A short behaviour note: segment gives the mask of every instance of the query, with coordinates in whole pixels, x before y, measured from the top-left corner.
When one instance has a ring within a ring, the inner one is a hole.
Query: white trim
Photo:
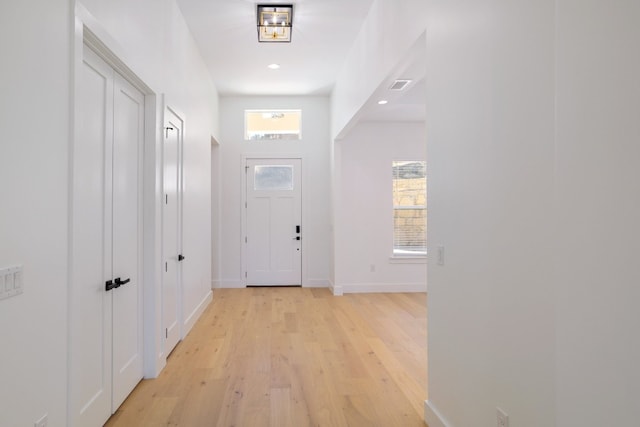
[[[330,288],[334,296],[343,296],[344,292],[343,291],[343,287],[339,285],[330,284]]]
[[[344,294],[353,293],[408,293],[427,292],[427,287],[426,283],[354,283],[335,286],[335,288],[341,288]]]
[[[193,327],[204,311],[213,300],[213,294],[210,290],[203,299],[198,305],[192,312],[184,322],[182,330],[183,331],[182,340],[186,337]]]
[[[331,284],[329,280],[325,279],[308,279],[304,284],[303,282],[303,287],[331,287]]]
[[[224,289],[222,288],[231,289],[237,289],[246,288],[246,286],[243,280],[235,280],[230,279],[226,280],[212,281],[212,287],[213,285],[215,289]]]
[[[431,401],[425,399],[424,406],[424,420],[429,427],[448,427],[450,426],[436,408]]]
[[[389,264],[427,264],[427,256],[389,256]]]

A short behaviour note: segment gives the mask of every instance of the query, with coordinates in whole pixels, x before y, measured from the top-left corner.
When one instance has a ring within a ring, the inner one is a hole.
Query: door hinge
[[[165,331],[165,338],[168,339],[168,328],[166,328]]]
[[[245,243],[248,243],[248,239],[245,235]]]
[[[247,272],[245,272],[245,278],[247,278],[248,274],[247,276]]]
[[[168,204],[168,194],[166,194],[165,197],[165,204]]]
[[[168,264],[169,263],[165,262],[165,272],[168,272]]]
[[[245,173],[247,173],[249,169],[249,168],[248,164],[246,167],[245,165]]]

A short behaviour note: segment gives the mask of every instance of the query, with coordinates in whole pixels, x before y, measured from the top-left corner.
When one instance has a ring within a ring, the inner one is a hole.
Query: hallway
[[[333,426],[423,426],[422,414],[426,391],[426,297],[424,293],[398,294],[353,294],[335,298],[326,288],[249,288],[215,290],[213,301],[189,334],[170,356],[166,367],[157,380],[143,380],[106,425],[108,426]]]

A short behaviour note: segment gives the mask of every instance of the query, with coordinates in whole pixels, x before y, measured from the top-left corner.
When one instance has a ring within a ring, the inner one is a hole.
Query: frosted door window
[[[254,171],[254,190],[259,191],[291,191],[294,189],[293,178],[293,166],[284,165],[280,166],[274,166],[256,165]]]

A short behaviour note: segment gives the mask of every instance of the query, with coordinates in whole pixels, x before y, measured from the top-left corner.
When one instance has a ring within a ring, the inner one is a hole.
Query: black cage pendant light
[[[291,42],[293,5],[267,4],[259,4],[257,7],[257,18],[258,42]]]

